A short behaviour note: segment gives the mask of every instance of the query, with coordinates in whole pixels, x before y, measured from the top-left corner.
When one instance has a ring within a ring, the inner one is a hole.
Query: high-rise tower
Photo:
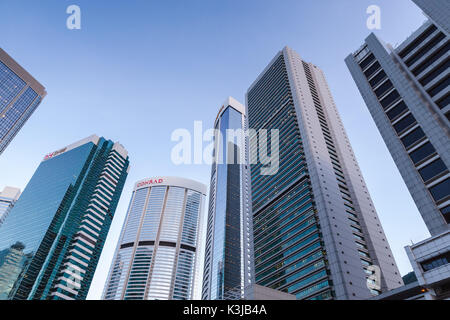
[[[355,53],[347,57],[346,63],[387,146],[431,234],[435,235],[445,230],[449,230],[450,214],[450,100],[450,77],[449,73],[450,59],[450,37],[439,25],[430,20],[424,24],[396,49],[382,42],[373,33],[367,38],[364,45]]]
[[[214,162],[212,166],[210,186],[210,193],[203,283],[202,300],[228,300],[253,299],[254,270],[253,245],[253,227],[249,191],[250,183],[248,153],[248,139],[245,134],[247,126],[244,106],[230,96],[223,104],[217,116],[214,127],[216,131],[215,150]]]
[[[0,156],[8,145],[42,101],[47,94],[44,87],[38,82],[24,69],[5,52],[0,47]]]
[[[58,299],[70,300],[86,298],[106,238],[128,173],[129,162],[127,152],[122,145],[94,135],[47,155],[41,163],[0,229],[0,299],[22,300],[27,299]]]
[[[279,170],[273,175],[262,175],[260,163],[251,165],[251,193],[254,222],[254,239],[256,283],[296,295],[297,299],[364,299],[403,284],[387,240],[346,134],[323,73],[318,67],[302,60],[296,52],[287,47],[280,51],[251,86],[247,93],[247,112],[250,129],[279,130],[279,155],[270,154],[279,159]],[[372,286],[373,279],[378,276],[381,281]],[[251,140],[250,149],[257,143]]]
[[[448,299],[450,295],[450,149],[450,22],[450,5],[449,1],[429,0],[413,0],[431,18],[396,48],[384,43],[373,34],[366,38],[365,42],[357,51],[346,58],[346,63],[369,110],[413,198],[432,237],[406,248],[420,287],[426,299]],[[385,296],[390,297],[397,295],[397,290]],[[402,288],[401,292],[409,288]]]
[[[157,177],[136,182],[126,218],[110,271],[103,295],[105,300],[191,300],[201,281],[198,269],[198,261],[201,255],[199,245],[200,225],[206,191],[206,186],[196,181],[175,177]]]

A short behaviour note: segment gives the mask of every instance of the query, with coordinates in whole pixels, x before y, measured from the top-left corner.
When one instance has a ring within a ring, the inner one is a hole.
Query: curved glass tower
[[[132,196],[129,208],[104,292],[103,299],[110,300],[192,300],[198,276],[195,271],[198,258],[198,241],[200,221],[202,214],[206,190],[206,186],[193,180],[174,177],[155,177],[157,178],[143,180],[136,183]]]

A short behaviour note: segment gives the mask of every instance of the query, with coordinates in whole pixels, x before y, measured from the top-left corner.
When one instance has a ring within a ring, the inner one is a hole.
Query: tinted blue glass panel
[[[0,299],[7,299],[21,272],[25,271],[30,261],[34,256],[61,203],[69,188],[74,185],[94,145],[89,143],[60,155],[52,159],[42,162],[35,173],[15,206],[11,211],[4,223],[0,228]]]
[[[26,83],[17,75],[10,69],[4,64],[0,60],[0,113],[4,111],[4,109],[21,91],[25,86]]]

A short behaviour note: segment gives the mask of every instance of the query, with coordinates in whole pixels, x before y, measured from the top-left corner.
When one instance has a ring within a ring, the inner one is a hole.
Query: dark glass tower
[[[251,207],[249,201],[249,175],[247,155],[247,140],[244,135],[239,136],[239,132],[243,133],[246,126],[245,107],[230,96],[223,105],[216,119],[215,126],[217,133],[215,141],[215,160],[212,166],[206,244],[202,299],[207,300],[229,300],[252,299],[253,295],[254,272],[253,261],[253,241]],[[232,137],[228,134],[230,130],[237,135]]]
[[[129,164],[127,152],[120,144],[96,136],[92,136],[46,156],[38,168],[14,207],[0,228],[0,299],[22,300],[27,299],[60,299],[69,300],[86,298],[109,228],[126,179]]]
[[[0,156],[6,148],[41,102],[46,95],[45,88],[39,83],[4,51],[0,47]]]

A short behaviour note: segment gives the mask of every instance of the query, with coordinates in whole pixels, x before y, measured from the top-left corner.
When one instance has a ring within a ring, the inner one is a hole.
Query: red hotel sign
[[[63,149],[57,151],[46,155],[44,158],[44,160],[47,160],[52,158],[60,154],[65,152],[67,148],[63,148]]]
[[[159,184],[163,183],[163,179],[149,179],[151,180],[142,181],[144,182],[139,182],[137,185],[138,188],[141,187],[148,185]]]

